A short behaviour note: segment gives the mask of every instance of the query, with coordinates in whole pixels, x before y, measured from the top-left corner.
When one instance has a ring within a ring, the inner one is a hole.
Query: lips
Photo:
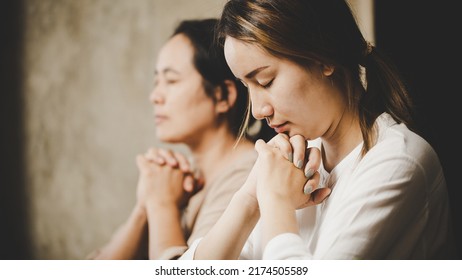
[[[159,124],[163,122],[168,119],[167,116],[163,115],[157,115],[157,113],[154,117],[155,123],[158,124]]]
[[[273,124],[268,122],[269,126],[274,129],[276,133],[285,133],[283,132],[287,131],[288,127],[287,126],[288,122],[286,122],[279,124]]]

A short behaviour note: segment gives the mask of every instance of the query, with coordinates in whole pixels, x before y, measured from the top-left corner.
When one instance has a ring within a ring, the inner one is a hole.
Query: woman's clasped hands
[[[190,197],[202,188],[203,182],[200,172],[196,171],[194,168],[183,154],[166,149],[158,148],[151,148],[144,154],[137,156],[136,161],[140,174],[137,187],[137,202],[139,207],[145,208],[149,205],[161,206],[164,205],[174,205],[182,210],[187,204]]]
[[[258,140],[255,145],[258,156],[254,169],[256,173],[256,196],[261,209],[263,203],[281,202],[288,203],[296,209],[303,208],[321,203],[328,197],[331,191],[329,188],[325,188],[319,187],[320,177],[318,170],[321,160],[321,154],[319,149],[315,147],[307,148],[307,141],[301,135],[297,135],[290,137],[285,134],[279,134],[266,143],[262,140]]]

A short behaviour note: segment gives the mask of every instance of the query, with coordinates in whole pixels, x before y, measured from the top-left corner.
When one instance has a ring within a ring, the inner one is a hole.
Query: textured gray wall
[[[33,257],[37,259],[82,259],[92,250],[106,242],[114,230],[127,216],[135,201],[137,171],[134,159],[137,153],[143,152],[151,145],[157,144],[153,129],[152,110],[148,101],[157,51],[172,31],[177,21],[187,18],[218,16],[224,1],[210,0],[136,0],[132,1],[118,0],[26,0],[24,51],[25,124],[27,173],[27,188]]]
[[[23,69],[25,114],[26,156],[26,177],[30,222],[30,236],[34,259],[82,259],[92,250],[104,244],[115,230],[127,217],[135,201],[137,171],[134,159],[137,154],[146,150],[149,146],[158,144],[154,135],[151,106],[148,101],[157,51],[181,19],[218,16],[226,0],[132,0],[25,0],[25,43]]]

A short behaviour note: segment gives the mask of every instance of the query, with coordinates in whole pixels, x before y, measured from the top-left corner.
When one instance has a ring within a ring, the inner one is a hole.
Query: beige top
[[[235,192],[243,185],[257,157],[256,153],[253,149],[248,152],[242,153],[232,163],[228,164],[223,172],[212,181],[205,184],[204,188],[191,198],[188,205],[182,213],[181,222],[185,237],[188,246],[176,246],[165,250],[160,259],[175,259],[182,255],[196,239],[204,236],[211,228],[219,218],[226,208]]]

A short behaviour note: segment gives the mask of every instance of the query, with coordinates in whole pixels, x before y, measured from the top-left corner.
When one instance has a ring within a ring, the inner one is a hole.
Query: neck
[[[345,111],[335,126],[331,128],[327,134],[322,137],[323,143],[322,151],[323,163],[325,170],[329,172],[346,156],[356,147],[360,144],[363,140],[358,117],[350,111]]]
[[[241,140],[238,145],[234,147],[236,143],[237,139],[225,126],[209,133],[205,132],[202,136],[200,141],[188,145],[194,158],[195,164],[201,171],[206,184],[212,180],[227,164],[233,161],[234,157],[244,150],[253,149],[253,146],[251,142],[247,140]]]

